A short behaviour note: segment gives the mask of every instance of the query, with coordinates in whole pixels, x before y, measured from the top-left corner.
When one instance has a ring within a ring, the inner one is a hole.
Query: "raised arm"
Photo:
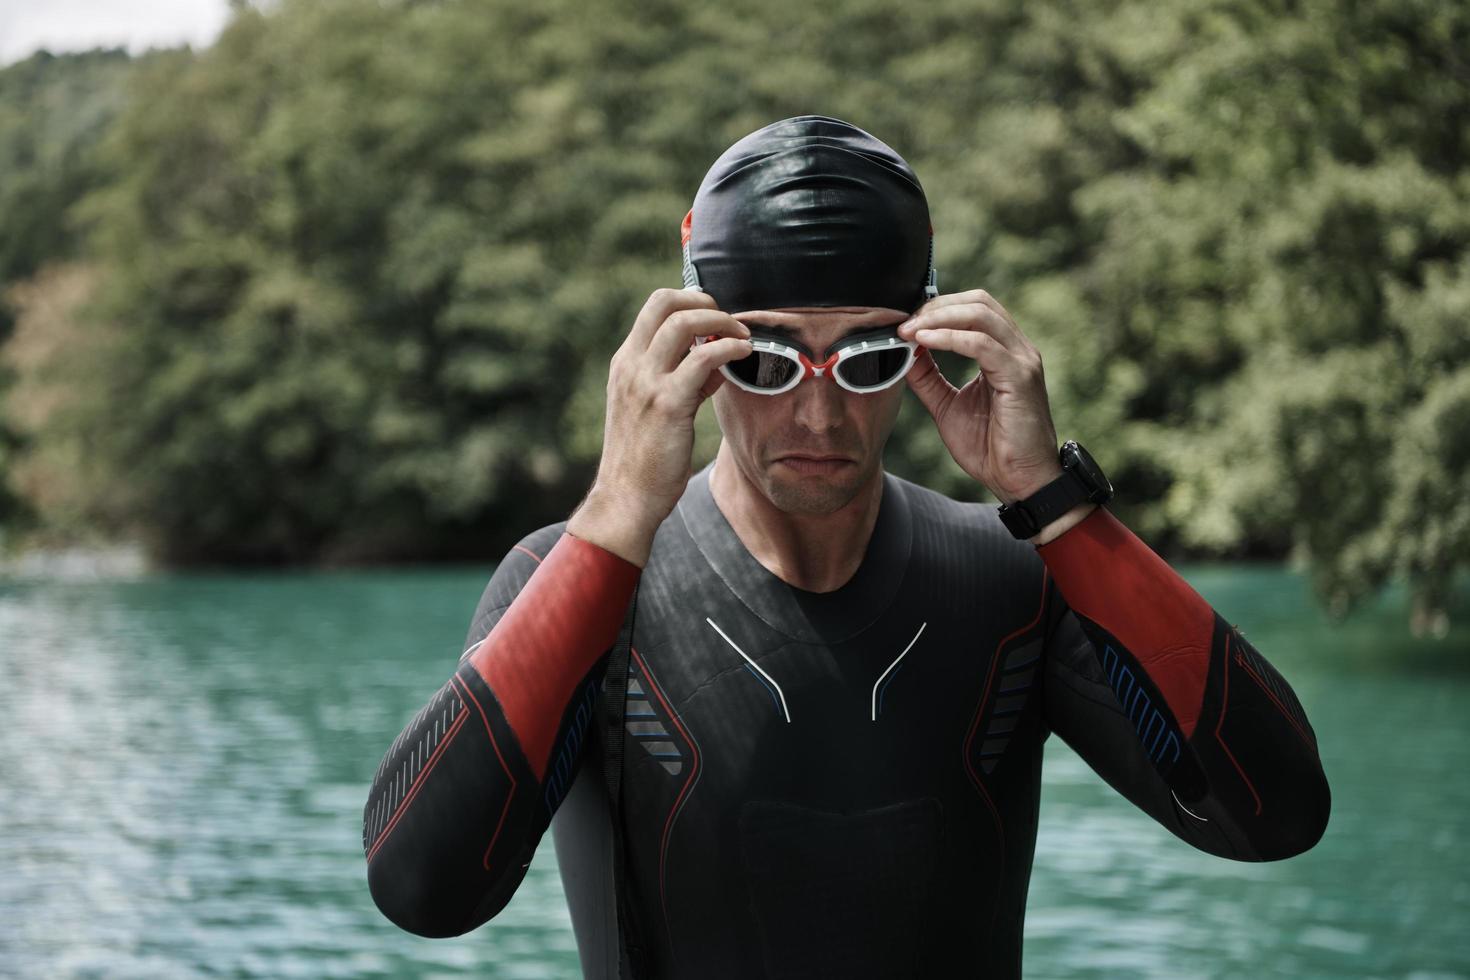
[[[406,931],[429,937],[456,936],[480,926],[505,906],[524,876],[538,842],[571,783],[589,728],[607,651],[617,638],[640,567],[555,525],[532,534],[509,553],[495,571],[476,611],[458,669],[398,736],[377,771],[364,812],[364,844],[371,895],[383,914]]]
[[[1317,751],[1315,735],[1296,697],[1280,674],[1170,567],[1103,507],[1038,549],[1054,587],[1047,645],[1047,710],[1049,725],[1116,789],[1182,839],[1203,850],[1239,860],[1276,860],[1310,849],[1324,833],[1330,809],[1330,793]]]
[[[570,786],[592,714],[606,653],[615,642],[642,566],[648,562],[657,529],[672,511],[690,478],[694,415],[722,382],[718,365],[750,354],[749,330],[697,290],[656,290],[610,363],[603,451],[593,488],[567,523],[539,531],[505,558],[485,592],[457,671],[410,723],[383,759],[365,809],[364,841],[370,890],[380,910],[400,927],[424,936],[452,936],[474,929],[503,908],[522,878],[554,811]],[[724,336],[697,346],[694,337]]]

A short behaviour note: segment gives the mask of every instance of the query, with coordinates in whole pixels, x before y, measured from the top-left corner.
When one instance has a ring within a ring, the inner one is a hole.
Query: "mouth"
[[[778,458],[777,462],[802,473],[819,474],[835,472],[849,465],[854,465],[854,461],[846,457],[835,455],[820,455],[794,454]]]

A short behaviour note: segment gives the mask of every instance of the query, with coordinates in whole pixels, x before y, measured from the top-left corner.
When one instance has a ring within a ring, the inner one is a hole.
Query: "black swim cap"
[[[913,170],[893,149],[858,127],[827,116],[804,115],[775,122],[739,140],[719,157],[705,176],[683,224],[684,286],[704,289],[725,312],[788,307],[870,306],[912,311],[937,292],[933,264],[932,231],[926,197]]]

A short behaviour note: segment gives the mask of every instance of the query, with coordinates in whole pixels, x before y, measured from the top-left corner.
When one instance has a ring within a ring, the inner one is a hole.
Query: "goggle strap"
[[[934,262],[934,250],[933,231],[931,226],[929,238],[928,255],[928,273],[927,282],[924,289],[926,300],[936,298],[939,294],[937,283],[937,274]]]
[[[683,268],[682,272],[683,288],[703,290],[696,269],[690,258],[690,247],[687,237],[682,245],[683,261]]]

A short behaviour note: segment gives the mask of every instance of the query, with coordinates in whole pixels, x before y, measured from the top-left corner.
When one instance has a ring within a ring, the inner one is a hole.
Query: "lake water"
[[[400,727],[449,675],[488,568],[406,572],[160,577],[108,583],[0,581],[0,975],[26,977],[577,977],[576,955],[548,835],[521,890],[497,920],[463,938],[427,941],[401,932],[380,916],[366,891],[360,820],[369,780]],[[1027,977],[1470,977],[1470,628],[1462,623],[1441,640],[1412,641],[1406,634],[1403,594],[1394,590],[1347,624],[1332,628],[1310,603],[1301,578],[1274,566],[1184,566],[1179,570],[1291,680],[1316,728],[1335,803],[1327,836],[1311,853],[1268,866],[1230,862],[1193,851],[1119,798],[1056,739],[1049,742],[1040,830],[1026,926]]]

